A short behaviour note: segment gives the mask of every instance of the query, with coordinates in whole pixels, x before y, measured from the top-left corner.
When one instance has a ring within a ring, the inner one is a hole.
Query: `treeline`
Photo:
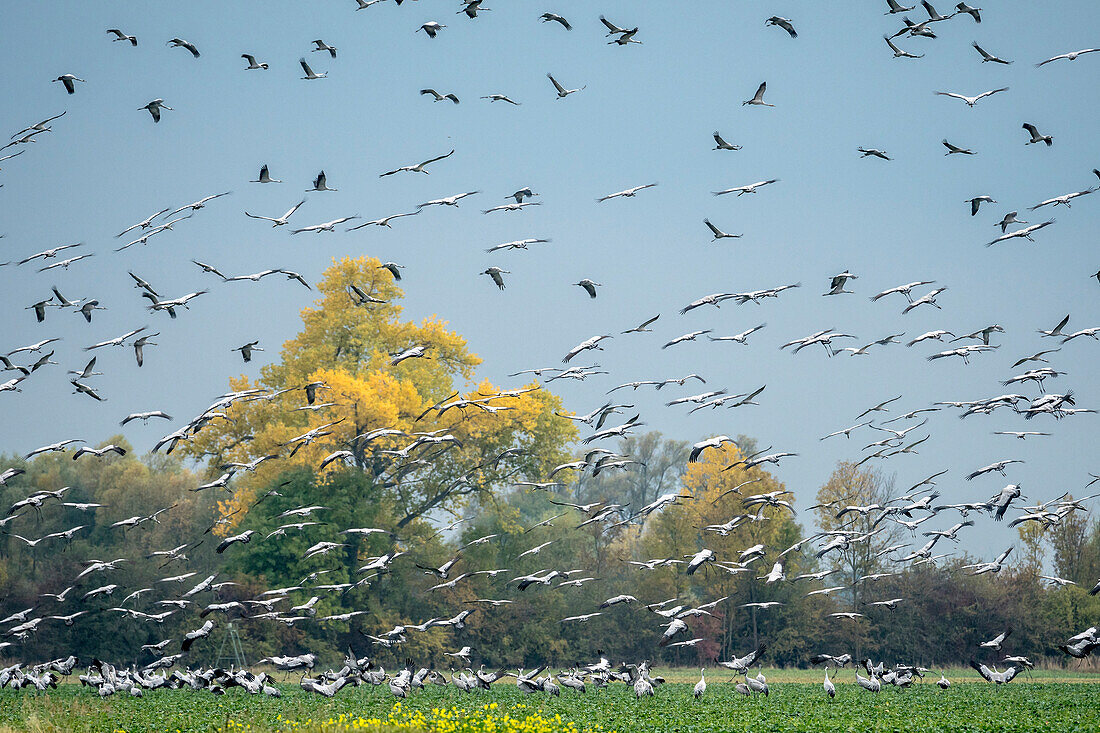
[[[793,495],[767,471],[738,463],[756,447],[743,436],[690,462],[688,444],[651,433],[630,435],[612,448],[610,437],[634,431],[610,403],[586,417],[568,414],[544,382],[505,390],[475,376],[480,359],[440,320],[402,321],[398,283],[379,260],[344,258],[325,272],[315,305],[302,311],[303,328],[255,378],[230,380],[230,391],[188,422],[167,427],[161,452],[137,457],[120,435],[109,440],[121,449],[100,456],[62,445],[35,456],[0,459],[0,653],[10,659],[41,660],[73,654],[141,665],[178,652],[183,634],[215,621],[209,637],[194,644],[182,664],[229,663],[221,656],[228,622],[236,624],[249,662],[274,654],[318,653],[323,664],[337,664],[348,647],[392,666],[410,658],[444,667],[466,665],[448,654],[469,645],[474,664],[569,666],[590,660],[601,650],[613,659],[702,666],[766,644],[769,664],[804,665],[818,652],[930,665],[966,663],[979,643],[1011,628],[1010,653],[1061,661],[1056,644],[1100,621],[1100,601],[1086,592],[1100,575],[1100,527],[1083,509],[1063,512],[1054,524],[1022,524],[1021,547],[998,572],[974,577],[944,539],[935,550],[904,559],[926,539],[893,521],[881,521],[868,507],[899,502],[889,478],[844,462],[823,482],[813,509],[794,506]],[[575,457],[581,426],[607,435]],[[674,615],[688,626],[660,648],[662,630]],[[957,509],[943,509],[935,520],[941,531],[958,519]],[[1042,579],[1042,567],[1077,585]],[[837,517],[846,502],[868,510]],[[599,608],[615,595],[633,599]],[[683,563],[702,557],[695,573]],[[243,541],[215,550],[234,535]]]
[[[194,583],[219,568],[221,558],[212,551],[218,540],[206,531],[219,515],[213,495],[190,491],[202,481],[177,459],[154,454],[137,459],[120,435],[109,440],[128,452],[123,456],[73,458],[74,450],[43,454],[28,462],[14,455],[0,458],[5,469],[25,470],[0,487],[0,502],[6,515],[0,546],[0,619],[23,613],[22,619],[47,617],[36,631],[19,640],[8,633],[3,639],[10,644],[0,652],[9,658],[37,660],[75,654],[80,657],[127,661],[151,660],[139,647],[179,633],[187,614],[175,613],[162,623],[138,624],[104,609],[119,606],[132,592],[147,588],[124,605],[157,614],[171,607],[152,605],[152,601],[175,598],[192,586],[185,581],[166,583],[161,579],[193,572]],[[79,575],[92,560],[118,561],[116,570]],[[10,506],[42,492],[57,492],[40,503],[9,511]],[[151,553],[183,546],[189,546],[181,558],[169,562]],[[111,585],[116,587],[84,600],[87,592]],[[68,623],[48,616],[65,616],[82,613]],[[72,530],[72,538],[47,536]],[[4,631],[18,624],[15,620],[3,623]],[[136,520],[167,508],[153,519]]]
[[[844,653],[929,666],[967,663],[982,642],[1012,628],[1006,652],[1061,663],[1059,643],[1100,619],[1100,598],[1087,595],[1100,572],[1100,523],[1076,512],[1051,530],[1026,535],[1015,566],[977,578],[962,568],[973,560],[962,555],[915,567],[859,547],[817,559],[801,515],[767,503],[756,518],[725,526],[743,511],[744,497],[780,494],[785,488],[764,470],[728,468],[735,451],[712,451],[699,463],[687,464],[685,444],[651,433],[625,440],[618,450],[643,462],[565,486],[504,488],[477,496],[456,527],[441,516],[426,515],[403,525],[384,489],[355,467],[319,474],[304,468],[278,473],[247,507],[226,510],[224,490],[193,491],[206,480],[174,458],[157,455],[81,457],[65,451],[0,464],[26,469],[1,488],[5,508],[41,491],[67,490],[9,515],[0,544],[0,619],[25,611],[24,618],[82,614],[70,621],[48,618],[23,639],[7,636],[6,658],[38,660],[69,655],[145,664],[157,656],[140,647],[174,638],[200,626],[203,604],[271,599],[266,590],[293,588],[274,608],[295,622],[253,618],[267,609],[250,604],[248,617],[236,621],[249,663],[263,656],[311,651],[334,663],[348,647],[394,666],[408,657],[444,668],[466,666],[444,653],[472,646],[475,665],[580,665],[602,651],[612,659],[703,666],[767,643],[767,663],[804,667],[815,652]],[[660,649],[663,619],[645,606],[661,602],[704,610],[686,618],[694,645]],[[842,465],[818,496],[825,501],[837,490],[884,491],[883,478]],[[398,626],[450,618],[472,608],[463,629],[436,627],[404,633],[408,642],[388,648],[372,641]],[[217,663],[226,617],[217,613],[219,628],[187,657],[190,664]],[[213,573],[221,588],[191,606],[171,603]],[[252,541],[217,554],[213,548],[230,531],[256,530]],[[681,562],[706,547],[718,558],[690,576]],[[602,602],[621,593],[638,598],[583,621],[562,620],[596,612]],[[554,569],[562,576],[518,591],[515,578]],[[909,532],[890,530],[872,538],[871,546],[907,543]],[[401,552],[382,573],[359,571],[375,557]],[[609,519],[584,525],[593,506],[621,505]],[[683,498],[643,516],[638,510],[670,492]],[[77,577],[91,560],[116,562],[117,569]],[[781,551],[804,543],[780,558],[785,581],[765,580]],[[1045,567],[1078,585],[1055,586],[1039,577]],[[763,544],[763,555],[739,568],[742,552]],[[117,607],[152,615],[174,611],[160,621],[132,617]],[[324,507],[305,516],[286,515],[287,510],[314,505]],[[430,571],[457,557],[446,580]],[[795,580],[836,567],[833,576]],[[863,618],[832,618],[836,612],[858,612]],[[79,527],[71,538],[45,536]],[[85,599],[84,593],[110,585],[118,586]],[[894,609],[872,603],[897,598]],[[321,542],[335,546],[309,554]],[[353,528],[385,531],[348,534]],[[779,602],[765,608],[742,605]]]

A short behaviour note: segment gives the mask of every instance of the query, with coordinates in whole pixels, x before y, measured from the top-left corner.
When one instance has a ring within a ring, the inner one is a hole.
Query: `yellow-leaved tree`
[[[226,530],[238,524],[262,487],[268,487],[285,469],[307,467],[319,474],[351,469],[363,472],[385,500],[396,530],[431,512],[460,510],[465,500],[513,478],[539,477],[566,457],[565,448],[577,436],[571,422],[554,414],[562,408],[558,398],[535,383],[517,389],[501,390],[485,380],[473,382],[480,359],[468,351],[466,341],[434,316],[418,323],[400,320],[402,292],[391,273],[376,259],[365,257],[335,261],[317,287],[321,297],[302,313],[303,329],[284,345],[278,362],[265,366],[255,383],[244,377],[230,380],[232,391],[258,390],[255,395],[235,402],[225,410],[227,420],[213,420],[183,446],[192,457],[210,457],[211,473],[236,469],[232,496],[220,504],[223,515],[233,519]]]
[[[747,645],[757,646],[766,639],[775,658],[786,659],[803,640],[788,638],[788,619],[799,613],[817,614],[788,583],[769,583],[764,579],[777,561],[789,579],[814,566],[814,558],[789,549],[803,539],[802,530],[794,520],[794,510],[780,503],[793,504],[793,496],[767,471],[737,464],[742,454],[733,444],[705,451],[698,462],[690,463],[682,479],[681,499],[646,522],[639,546],[645,555],[637,560],[669,559],[682,561],[705,548],[715,552],[715,561],[688,576],[682,564],[646,572],[647,587],[656,597],[673,596],[683,603],[703,604],[721,601],[711,609],[712,616],[695,620],[700,629],[710,631],[715,642],[708,641],[707,655],[745,653]],[[750,604],[776,601],[782,605],[762,610]],[[753,497],[769,496],[774,502],[753,503]]]

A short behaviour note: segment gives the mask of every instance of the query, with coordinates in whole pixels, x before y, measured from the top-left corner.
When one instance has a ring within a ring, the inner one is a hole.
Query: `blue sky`
[[[68,437],[100,441],[131,411],[163,409],[182,421],[199,412],[240,372],[253,375],[299,327],[298,311],[315,297],[291,281],[221,284],[189,263],[193,257],[232,275],[288,267],[315,281],[336,256],[369,255],[405,264],[406,315],[440,315],[486,360],[480,374],[509,387],[508,372],[557,364],[568,349],[591,335],[622,331],[659,312],[654,334],[617,335],[595,359],[612,374],[553,386],[577,412],[589,412],[619,382],[703,374],[710,388],[744,392],[767,383],[760,407],[694,413],[663,404],[703,389],[694,385],[631,394],[648,427],[685,440],[740,432],[798,454],[775,470],[805,506],[834,466],[881,433],[818,441],[876,402],[902,394],[895,414],[943,400],[971,400],[1035,388],[1003,389],[1016,359],[1053,345],[1035,333],[1071,313],[1069,331],[1100,325],[1096,235],[1100,197],[1084,197],[1070,208],[1025,210],[1043,199],[1096,185],[1099,53],[1035,68],[1046,57],[1099,44],[1100,5],[987,2],[980,26],[966,16],[933,25],[939,39],[896,39],[922,59],[893,59],[881,36],[902,26],[880,3],[681,4],[612,2],[496,3],[476,21],[456,14],[457,2],[381,3],[358,13],[353,2],[18,4],[6,10],[2,91],[8,134],[53,114],[68,113],[0,168],[0,262],[77,240],[96,255],[65,270],[38,274],[36,264],[0,268],[1,352],[57,335],[57,366],[24,382],[24,392],[0,394],[0,448],[21,452]],[[984,500],[1007,482],[993,476],[965,483],[965,473],[1002,458],[1023,458],[1008,476],[1037,501],[1081,488],[1096,465],[1097,415],[1026,421],[1005,411],[959,420],[954,410],[931,414],[923,452],[879,464],[904,487],[947,467],[939,488],[952,501]],[[940,345],[889,346],[866,357],[827,357],[817,347],[793,356],[778,345],[830,326],[859,336],[856,345],[902,330],[910,337],[938,327],[964,334],[994,322],[1005,327],[998,351],[972,360],[925,361]],[[369,219],[413,209],[419,202],[472,189],[483,192],[455,208],[436,207],[383,229],[294,236],[243,216],[243,210],[275,217],[306,197],[293,221],[302,226],[356,213]],[[144,325],[162,333],[139,371],[129,349],[100,353],[102,404],[72,393],[63,371],[84,366],[83,347]],[[1048,391],[1074,390],[1080,407],[1100,407],[1096,341],[1084,338],[1067,343],[1051,364],[1068,375],[1047,383]],[[172,231],[118,254],[114,234],[154,212],[231,190]],[[126,271],[139,273],[170,297],[210,287],[178,320],[147,312]],[[677,311],[706,293],[753,290],[796,282],[804,286],[763,304]],[[96,297],[106,306],[89,325],[72,313],[50,310],[42,325],[23,307],[48,296],[52,284],[70,298]],[[873,293],[913,280],[936,280],[942,309],[922,308],[903,316],[901,295],[870,303]],[[1035,238],[986,248],[1002,215],[1015,208],[1028,221],[1058,220]],[[727,336],[767,321],[747,345],[701,342],[660,350],[670,338],[705,327]],[[991,555],[1013,540],[1012,533],[985,521],[962,544],[970,552]],[[527,184],[543,205],[515,213],[480,214]],[[623,27],[638,26],[641,45],[607,46],[600,13]],[[852,295],[823,298],[830,276],[847,269],[857,274]],[[781,179],[752,196],[714,198],[709,192],[769,178]],[[522,252],[484,253],[493,244],[531,236],[554,240]],[[457,153],[420,174],[377,175],[452,150]],[[168,429],[137,423],[125,435],[144,450]],[[230,349],[254,338],[267,350],[247,368]],[[1010,88],[971,107],[933,91],[969,93]],[[660,185],[633,198],[595,203],[601,195],[653,181]],[[1024,121],[1055,137],[1053,147],[1025,145]],[[1025,442],[990,434],[995,430],[1043,430],[1054,435]],[[159,96],[172,108],[158,125],[139,107]],[[479,273],[491,264],[511,271],[504,293]],[[71,97],[50,80],[65,72],[86,80]],[[742,107],[763,80],[774,108]],[[744,238],[711,243],[702,218]],[[793,19],[799,38],[763,23],[773,13]],[[303,193],[321,168],[337,193]],[[423,86],[459,95],[459,106],[418,95]],[[1015,63],[982,65],[971,41]],[[583,91],[559,101],[545,73]],[[537,21],[545,9],[567,16],[575,30]],[[249,184],[265,161],[282,185]],[[965,199],[985,194],[998,200],[971,217]],[[942,138],[977,151],[975,156],[944,156]],[[137,48],[108,40],[114,26],[139,37]],[[573,284],[585,276],[603,284],[595,301]],[[415,29],[429,19],[448,25],[434,41]],[[339,48],[337,59],[308,51],[317,37]],[[173,36],[195,42],[202,57],[164,45]],[[860,159],[857,146],[883,148],[894,160]],[[302,82],[299,56],[329,78]],[[269,71],[244,71],[244,51],[272,65]],[[714,129],[743,150],[713,151]],[[521,107],[479,99],[504,92]]]

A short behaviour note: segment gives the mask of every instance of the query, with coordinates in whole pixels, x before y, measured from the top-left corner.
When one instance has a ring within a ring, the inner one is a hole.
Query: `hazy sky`
[[[368,255],[405,264],[406,316],[444,318],[485,361],[480,375],[511,388],[510,371],[556,365],[572,346],[595,334],[616,333],[593,359],[611,374],[552,386],[576,412],[589,412],[617,383],[700,373],[708,383],[627,393],[649,428],[686,440],[743,433],[798,455],[774,469],[805,507],[836,464],[885,434],[863,428],[850,439],[818,437],[849,426],[871,404],[899,395],[892,416],[939,401],[1038,393],[1033,385],[1003,388],[1015,359],[1059,344],[1036,333],[1072,313],[1068,331],[1100,325],[1096,196],[1030,213],[1041,200],[1097,185],[1100,53],[1034,67],[1049,56],[1099,45],[1100,6],[1094,2],[987,2],[980,26],[966,15],[933,25],[939,39],[899,38],[896,43],[924,59],[894,59],[881,36],[902,26],[900,16],[884,16],[885,2],[659,3],[558,1],[541,5],[497,1],[475,21],[458,14],[456,1],[385,2],[358,13],[353,2],[193,2],[20,3],[5,9],[1,117],[8,134],[63,110],[68,114],[0,168],[0,262],[79,240],[93,258],[41,274],[42,261],[0,268],[0,353],[56,335],[56,362],[0,398],[0,449],[18,453],[65,438],[101,441],[132,411],[162,409],[178,418],[172,424],[130,425],[124,433],[141,450],[204,408],[242,371],[252,377],[300,327],[298,312],[316,296],[281,278],[224,285],[189,262],[194,257],[233,275],[287,267],[315,282],[334,257]],[[960,420],[956,409],[930,414],[920,453],[875,463],[904,487],[945,468],[939,487],[946,501],[983,501],[1009,481],[995,475],[964,482],[965,473],[1002,458],[1024,459],[1008,473],[1034,501],[1081,489],[1097,464],[1097,415],[1028,420],[1007,411]],[[898,331],[910,338],[938,327],[962,334],[997,323],[996,352],[927,362],[945,344],[875,347],[869,356],[828,358],[817,346],[793,356],[782,343],[830,327],[859,336],[838,345],[860,345]],[[483,192],[455,207],[434,207],[386,228],[297,236],[243,216],[244,210],[276,217],[305,197],[292,221],[301,227],[356,213],[368,219],[412,210],[420,202],[473,189]],[[1079,407],[1100,408],[1097,341],[1080,337],[1050,358],[1067,375],[1046,383],[1049,392],[1074,391]],[[138,370],[131,349],[100,350],[95,383],[106,403],[73,394],[64,371],[84,367],[84,347],[144,325],[161,333]],[[118,254],[116,233],[154,212],[232,190],[168,232]],[[696,412],[664,402],[712,388],[744,392],[765,384],[759,407]],[[209,287],[177,320],[148,311],[126,272],[138,272],[168,298]],[[804,286],[764,303],[677,311],[707,293],[748,291],[797,282]],[[79,315],[51,308],[41,325],[25,307],[48,296],[53,284],[71,299],[95,297],[105,306],[88,325]],[[914,280],[936,280],[942,310],[924,306],[904,316],[900,294],[871,303],[870,294]],[[1058,220],[1035,238],[986,247],[1010,209],[1031,222]],[[983,520],[961,547],[989,557],[1012,541],[1015,533]],[[747,346],[700,341],[662,350],[660,344],[697,328],[727,336],[767,321]],[[479,213],[529,184],[543,205],[519,212]],[[641,45],[608,46],[599,14],[624,27],[638,26]],[[709,192],[771,178],[781,179],[754,195],[714,197]],[[851,295],[822,298],[833,273],[856,273]],[[488,246],[529,237],[551,238],[527,251],[485,254]],[[451,151],[425,175],[380,173]],[[971,94],[1010,87],[970,107],[933,91]],[[256,338],[266,350],[248,366],[231,349]],[[1026,145],[1025,121],[1054,136],[1054,146]],[[635,198],[596,203],[597,196],[655,181]],[[139,108],[156,97],[172,108],[157,125]],[[510,271],[503,293],[479,273],[492,264]],[[741,106],[765,80],[773,108]],[[1053,435],[1023,441],[991,434],[996,430],[1041,430]],[[792,18],[799,37],[763,24],[772,13]],[[321,168],[337,193],[303,193]],[[71,96],[50,80],[66,72],[85,80]],[[459,106],[418,95],[423,86],[459,95]],[[744,238],[712,242],[702,218]],[[282,185],[249,184],[265,161]],[[139,38],[139,46],[112,42],[104,30],[116,27]],[[653,334],[618,335],[659,312]],[[965,200],[979,194],[997,199],[972,218]],[[971,41],[1015,64],[982,64]],[[582,92],[558,100],[545,73]],[[603,284],[595,301],[573,284],[585,276]],[[537,19],[546,9],[569,18],[573,31]],[[448,25],[434,41],[416,29],[430,19]],[[299,56],[329,78],[302,82]],[[203,56],[164,45],[173,36],[195,42]],[[336,58],[308,51],[317,37],[340,49]],[[894,160],[860,159],[857,146],[884,149]],[[268,71],[244,71],[243,51],[271,65]],[[744,149],[714,152],[713,130]],[[942,138],[978,153],[945,157]],[[479,99],[489,93],[507,93],[521,107]]]

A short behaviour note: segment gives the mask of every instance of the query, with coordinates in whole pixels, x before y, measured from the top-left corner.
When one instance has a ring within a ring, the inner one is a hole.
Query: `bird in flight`
[[[1039,67],[1058,60],[1063,60],[1063,59],[1072,61],[1076,60],[1079,56],[1100,51],[1100,48],[1088,48],[1055,56],[1047,59],[1035,65]]]
[[[972,47],[979,53],[982,58],[981,63],[985,63],[989,62],[1008,65],[1014,62],[1008,61],[988,52],[976,42],[972,42]]]
[[[327,72],[315,73],[305,59],[303,57],[298,60],[305,76],[301,77],[302,80],[315,80],[325,78],[327,77]]]
[[[378,219],[369,221],[346,230],[347,231],[352,231],[373,225],[378,226],[383,226],[388,228],[392,228],[389,223],[393,219],[416,215],[422,212],[418,209],[417,211],[397,214],[392,215]]]
[[[911,11],[916,7],[914,6],[910,6],[906,7],[902,6],[895,0],[886,0],[889,8],[885,14],[888,15],[901,13]]]
[[[964,148],[956,146],[951,143],[946,139],[944,139],[940,142],[946,147],[948,151],[945,155],[958,154],[973,155],[977,154],[974,151]]]
[[[1030,137],[1026,144],[1045,143],[1048,147],[1052,146],[1053,138],[1049,135],[1042,135],[1034,124],[1030,123],[1024,123],[1021,128],[1029,133]]]
[[[716,241],[727,238],[739,238],[744,235],[738,234],[732,234],[724,232],[717,227],[708,219],[704,219],[704,223],[712,233],[714,235],[712,241]]]
[[[314,180],[312,188],[306,190],[306,192],[315,191],[326,191],[335,192],[339,190],[327,186],[327,177],[324,170],[321,170]]]
[[[425,23],[417,29],[417,32],[423,30],[429,38],[434,39],[443,28],[448,27],[445,25],[434,21],[430,21]]]
[[[501,274],[512,274],[508,271],[505,271],[500,268],[495,266],[491,266],[481,273],[490,277],[499,290],[504,291],[505,285]]]
[[[750,99],[742,102],[743,106],[747,105],[760,106],[774,107],[775,105],[767,103],[763,101],[767,86],[766,82],[761,82],[754,96]]]
[[[151,114],[154,123],[159,123],[162,110],[170,110],[174,109],[164,104],[164,100],[159,98],[151,101],[140,109],[139,107],[137,111],[146,110]]]
[[[719,131],[715,131],[712,135],[717,146],[713,150],[731,150],[733,151],[740,150],[742,146],[731,144],[724,140]]]
[[[888,161],[892,160],[885,151],[873,148],[858,147],[857,150],[863,158],[870,157],[876,157]]]
[[[306,201],[302,200],[295,205],[281,216],[274,218],[258,215],[254,215],[246,211],[244,212],[246,216],[256,219],[264,220],[272,222],[273,227],[283,226],[287,224],[290,216],[294,214]]]
[[[517,106],[522,104],[513,100],[506,95],[497,93],[492,94],[487,95],[480,97],[483,99],[488,99],[492,102],[502,101]]]
[[[798,34],[794,28],[791,20],[789,19],[778,16],[772,16],[765,21],[765,25],[770,25],[778,27],[784,30],[789,34],[791,38],[797,38]]]
[[[420,95],[429,95],[433,97],[433,101],[436,102],[442,101],[446,99],[450,101],[454,104],[459,104],[460,102],[458,98],[454,93],[442,94],[431,88],[425,88],[420,90]]]
[[[337,54],[337,48],[329,45],[321,39],[318,39],[311,42],[315,45],[315,48],[311,49],[311,52],[328,52],[331,58],[336,58]]]
[[[249,182],[268,183],[282,183],[282,181],[273,179],[270,176],[269,168],[267,164],[263,164],[261,167],[260,172],[257,179],[251,181]]]
[[[572,27],[568,20],[561,16],[550,12],[545,12],[540,17],[541,22],[557,22],[566,30],[572,30]]]
[[[417,172],[427,174],[430,172],[426,170],[426,166],[430,164],[447,158],[454,154],[455,150],[453,149],[446,154],[440,155],[430,159],[426,160],[414,165],[403,166],[380,174],[380,177],[387,177],[402,172]]]
[[[195,44],[180,38],[173,38],[165,44],[174,47],[183,48],[190,52],[194,58],[200,58],[200,53]]]
[[[548,73],[547,76],[556,90],[558,99],[563,99],[569,95],[582,90],[586,88],[586,85],[579,88],[571,89],[567,89],[564,87],[556,80],[552,74]]]
[[[138,45],[138,39],[134,36],[125,34],[121,30],[116,28],[117,29],[109,29],[105,32],[116,36],[110,40],[113,42],[121,41],[128,42],[135,47]]]
[[[725,189],[720,191],[712,192],[714,196],[724,195],[736,192],[738,196],[756,193],[758,188],[760,187],[778,182],[778,179],[767,179],[769,180],[759,181],[751,184]]]
[[[361,218],[357,215],[342,217],[330,221],[293,230],[291,233],[296,234],[304,232],[314,232],[318,233],[325,232],[334,232],[335,226],[351,220]]]
[[[892,51],[895,58],[909,58],[916,59],[923,58],[925,54],[915,54],[905,51],[897,46],[889,35],[885,35],[882,37]]]
[[[245,59],[248,64],[245,70],[267,70],[270,66],[266,63],[257,62],[256,58],[253,55],[246,53],[241,54],[241,58]]]
[[[945,96],[962,100],[972,109],[978,101],[986,97],[992,96],[997,93],[1007,91],[1009,87],[1004,87],[983,92],[975,96],[968,96],[952,92],[944,92],[940,91],[934,92],[936,95]]]
[[[71,74],[63,74],[52,81],[62,83],[67,93],[71,95],[75,93],[75,82],[87,83],[85,81]]]
[[[597,198],[597,202],[603,202],[612,199],[622,197],[633,197],[642,190],[654,187],[658,185],[657,183],[652,183],[638,186],[614,193]]]

